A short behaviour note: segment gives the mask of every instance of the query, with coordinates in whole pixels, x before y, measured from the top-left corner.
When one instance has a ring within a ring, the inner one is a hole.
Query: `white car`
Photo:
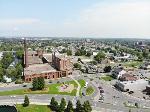
[[[84,88],[86,88],[88,84],[88,82],[86,82]]]

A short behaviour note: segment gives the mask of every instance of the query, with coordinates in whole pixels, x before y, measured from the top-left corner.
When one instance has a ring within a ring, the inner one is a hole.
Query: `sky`
[[[33,36],[37,37],[38,36],[43,37],[41,36],[48,37],[82,37],[113,38],[150,38],[150,0],[0,0],[0,36]]]

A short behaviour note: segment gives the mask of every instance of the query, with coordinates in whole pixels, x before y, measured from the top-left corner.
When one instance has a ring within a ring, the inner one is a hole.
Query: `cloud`
[[[71,21],[66,21],[65,26],[68,27],[69,31],[70,31],[70,35],[83,36],[105,37],[116,37],[114,36],[123,37],[125,36],[130,37],[142,37],[142,36],[146,37],[150,37],[150,1],[147,0],[143,1],[131,1],[127,0],[127,1],[110,2],[106,1],[107,2],[101,2],[81,12],[78,18],[70,20]]]
[[[125,37],[146,38],[150,38],[150,1],[148,0],[105,0],[103,1],[95,4],[83,10],[81,10],[79,14],[75,17],[76,16],[72,17],[71,18],[69,14],[65,21],[64,22],[64,18],[56,23],[51,22],[50,19],[45,19],[47,20],[42,19],[42,22],[40,19],[36,18],[27,18],[5,19],[0,19],[0,34],[4,35],[9,33],[11,35],[19,35],[17,34],[24,36],[24,35],[29,36],[61,36],[66,37],[64,36],[83,37]]]

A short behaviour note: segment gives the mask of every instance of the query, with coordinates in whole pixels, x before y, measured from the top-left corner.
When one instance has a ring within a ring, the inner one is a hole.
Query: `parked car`
[[[102,89],[104,89],[100,86],[97,88]]]
[[[135,93],[132,91],[127,92],[130,94],[131,94]]]
[[[100,90],[100,93],[104,93],[104,90]]]
[[[23,87],[27,87],[27,85],[23,85]]]

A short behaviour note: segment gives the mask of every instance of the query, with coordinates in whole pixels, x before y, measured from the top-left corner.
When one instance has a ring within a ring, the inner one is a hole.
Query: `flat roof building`
[[[116,82],[116,87],[121,90],[123,91],[127,91],[127,90],[131,91],[140,90],[144,90],[149,83],[149,82],[143,79],[138,79],[140,80],[132,81],[125,81],[121,82],[121,81]]]

